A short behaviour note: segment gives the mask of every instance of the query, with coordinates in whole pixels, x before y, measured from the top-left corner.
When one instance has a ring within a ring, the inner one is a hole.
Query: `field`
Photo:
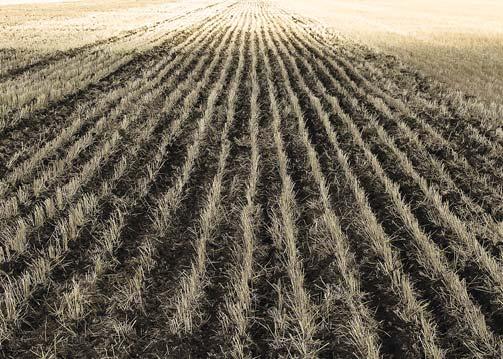
[[[432,78],[449,84],[452,88],[477,97],[488,104],[493,103],[503,106],[503,9],[503,2],[496,0],[344,0],[276,0],[284,7],[307,16],[314,17],[348,38],[358,41],[379,51],[396,55],[402,62],[419,69]]]
[[[17,4],[0,8],[0,358],[407,358],[503,358],[503,110],[449,89],[393,57],[336,35],[332,29],[273,0],[132,1],[101,3],[91,1],[38,5],[27,16]]]

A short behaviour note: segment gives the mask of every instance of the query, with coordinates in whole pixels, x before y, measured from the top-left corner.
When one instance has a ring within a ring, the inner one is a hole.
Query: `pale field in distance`
[[[6,0],[3,4],[0,0],[0,40],[2,47],[23,50],[45,52],[64,50],[81,46],[112,37],[128,31],[153,24],[163,19],[168,15],[177,13],[182,9],[190,9],[198,6],[204,2],[199,0],[180,1],[170,0],[143,0],[139,1],[131,0],[120,1],[116,0],[105,1],[91,0],[67,1],[51,1],[39,0],[34,3],[14,3],[19,0]]]
[[[361,41],[378,49],[396,54],[402,61],[410,63],[425,73],[469,94],[477,96],[482,100],[488,100],[503,104],[503,1],[495,0],[376,0],[313,0],[308,2],[301,0],[280,0],[281,4],[301,14],[318,19],[350,38]]]
[[[0,6],[13,5],[26,4],[30,4],[43,3],[45,4],[50,3],[54,3],[69,2],[80,1],[78,0],[0,0]]]

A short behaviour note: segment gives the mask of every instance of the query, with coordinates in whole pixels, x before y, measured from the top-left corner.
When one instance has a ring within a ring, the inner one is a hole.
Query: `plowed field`
[[[454,97],[395,59],[342,39],[315,21],[284,10],[270,1],[249,0],[216,2],[175,13],[151,24],[66,50],[38,53],[7,48],[0,49],[0,279],[0,358],[205,358],[210,357],[387,358],[501,358],[503,354],[503,135],[500,115],[461,97]]]

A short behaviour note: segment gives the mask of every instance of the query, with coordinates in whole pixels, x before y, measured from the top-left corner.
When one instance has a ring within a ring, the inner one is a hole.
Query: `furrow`
[[[114,262],[118,260],[114,256],[123,243],[124,230],[128,220],[133,216],[132,212],[138,205],[151,191],[153,185],[158,177],[165,160],[169,146],[176,140],[180,134],[182,124],[186,119],[186,115],[175,119],[163,133],[161,137],[162,141],[152,158],[154,159],[147,167],[142,170],[143,174],[141,178],[137,180],[133,186],[133,191],[126,191],[117,201],[119,206],[111,217],[113,223],[119,222],[123,224],[114,231],[115,235],[111,239],[103,238],[103,241],[97,241],[103,244],[94,251],[98,259],[94,260],[95,264],[93,268],[94,272],[88,273],[79,281],[73,280],[74,285],[66,292],[62,298],[65,298],[75,292],[77,288],[86,288],[88,292],[83,294],[91,297],[91,293],[98,291],[97,284],[104,272],[113,268]],[[195,77],[201,73],[202,66],[197,66],[196,70],[185,80],[181,83],[177,91],[171,93],[162,111],[164,113],[169,113],[181,97],[184,91],[189,91],[191,85],[193,84]],[[208,74],[213,71],[212,66],[206,70],[204,78],[208,80]],[[59,307],[64,307],[66,303],[62,302]],[[106,256],[111,256],[108,260],[102,259]],[[109,231],[106,229],[103,233],[108,235]],[[185,104],[184,108],[190,107],[190,105]],[[195,96],[186,98],[195,99]],[[99,249],[104,247],[106,251]],[[187,113],[182,109],[182,113]],[[201,65],[205,62],[200,62]]]
[[[86,120],[90,119],[101,114],[106,116],[111,106],[115,107],[122,100],[124,104],[125,99],[120,99],[130,91],[134,92],[142,82],[138,79],[131,83],[130,76],[124,76],[141,68],[145,65],[145,61],[151,62],[146,66],[149,70],[147,74],[148,78],[154,77],[161,68],[184,47],[176,46],[174,51],[169,51],[159,62],[159,56],[163,54],[165,46],[161,46],[143,55],[139,56],[133,61],[114,73],[102,79],[75,98],[75,102],[79,107],[67,112],[65,105],[64,110],[57,106],[43,113],[33,114],[32,118],[45,118],[44,127],[37,130],[45,136],[52,136],[55,131],[53,127],[55,120],[68,125],[73,131],[65,131],[65,135],[62,140],[70,138],[80,127],[76,123],[82,123],[80,116],[84,116]],[[190,44],[198,32],[205,24],[197,23],[186,27],[176,32],[182,39],[178,41]],[[42,153],[33,160],[28,160],[28,169],[32,169],[48,152],[53,151],[62,143],[54,138],[55,143],[49,142],[43,149]],[[24,137],[30,136],[21,131],[17,131],[11,134],[17,136],[16,141],[22,141]],[[25,158],[29,157],[29,151],[22,149],[22,153]],[[214,21],[219,15],[207,19],[207,23]],[[23,125],[30,124],[32,121],[23,121]],[[108,91],[107,96],[98,96]],[[29,137],[25,139],[29,142],[33,139]],[[15,153],[14,158],[22,157]],[[8,148],[3,150],[9,155]],[[181,36],[188,32],[189,36]],[[90,99],[85,97],[88,92]],[[21,173],[24,173],[23,163]],[[14,166],[15,162],[8,166]],[[126,82],[126,86],[121,85]]]
[[[250,356],[250,347],[251,339],[248,333],[250,325],[250,318],[253,314],[252,301],[252,294],[253,288],[250,284],[253,280],[255,267],[254,258],[257,231],[259,206],[256,202],[257,186],[260,168],[259,164],[260,152],[258,140],[260,107],[259,103],[260,87],[258,82],[257,65],[257,34],[256,23],[253,23],[250,53],[252,65],[250,74],[251,82],[250,111],[248,128],[251,151],[249,163],[249,179],[246,191],[246,203],[240,210],[240,243],[234,247],[232,255],[235,263],[229,272],[229,278],[230,288],[224,299],[224,311],[220,319],[222,331],[226,337],[227,351],[232,358],[245,358]],[[254,18],[254,22],[259,21]]]
[[[327,133],[328,140],[336,154],[337,159],[343,171],[345,177],[358,206],[363,226],[361,230],[369,242],[370,249],[373,251],[383,275],[387,277],[393,292],[398,298],[399,317],[409,325],[411,329],[408,334],[416,337],[421,346],[421,350],[429,357],[444,358],[444,351],[438,347],[435,328],[430,319],[431,315],[427,311],[424,304],[417,299],[417,294],[409,278],[403,271],[401,262],[389,243],[389,239],[375,216],[357,177],[354,175],[346,155],[341,149],[335,132],[326,113],[321,107],[319,100],[312,93],[309,97],[311,103],[323,125]],[[302,82],[297,73],[296,77],[297,81]]]
[[[466,228],[459,218],[450,212],[448,206],[441,201],[441,196],[435,189],[428,185],[425,179],[418,174],[406,156],[397,149],[392,138],[388,136],[382,128],[379,128],[377,132],[382,139],[384,145],[391,148],[404,172],[415,180],[419,187],[425,194],[427,200],[433,202],[435,214],[443,220],[443,225],[450,227],[457,237],[452,240],[458,240],[458,248],[456,248],[455,255],[469,261],[471,256],[475,256],[474,260],[488,277],[485,287],[485,291],[495,296],[497,301],[495,305],[498,306],[501,301],[498,289],[502,286],[499,283],[503,277],[500,272],[498,264],[485,250],[471,233]],[[334,97],[328,100],[333,103],[332,110],[342,111]],[[327,93],[327,89],[318,80],[318,93]],[[359,113],[366,113],[361,107],[354,105],[353,110]],[[336,81],[332,78],[331,80],[332,86],[337,87]],[[346,99],[351,98],[349,93],[343,92]],[[311,66],[307,64],[308,70],[313,73]],[[368,122],[372,123],[372,119],[366,118]],[[350,104],[355,102],[348,101]]]
[[[437,82],[425,79],[423,75],[413,72],[395,59],[381,62],[379,61],[370,63],[364,59],[370,50],[352,43],[351,48],[357,51],[346,53],[355,64],[360,64],[360,69],[367,74],[367,77],[373,77],[375,81],[381,81],[387,84],[386,88],[394,90],[403,85],[410,87],[411,85],[421,89],[421,91],[413,91],[410,96],[406,96],[404,101],[428,109],[433,116],[447,117],[451,126],[462,126],[478,138],[477,131],[482,136],[479,141],[489,144],[499,146],[503,145],[503,138],[498,135],[499,119],[502,115],[501,108],[494,104],[486,104],[473,99],[467,98],[457,91],[446,92],[446,88]],[[401,71],[407,75],[400,78],[402,82],[394,81],[393,71]],[[391,62],[390,68],[385,66]]]
[[[213,26],[220,19],[215,19],[210,26],[210,22],[197,33],[195,33],[180,44],[171,49],[164,59],[155,66],[155,72],[150,73],[156,77],[154,77],[137,82],[136,92],[134,87],[129,88],[130,92],[125,96],[110,113],[107,117],[103,117],[84,136],[91,134],[99,133],[104,124],[105,119],[109,122],[117,117],[122,116],[134,105],[155,98],[167,88],[169,84],[173,84],[172,79],[165,79],[169,73],[178,67],[185,68],[195,60],[199,52],[193,50],[198,48],[201,52],[203,47],[199,46],[213,33],[204,33],[206,27]],[[67,156],[54,163],[38,177],[33,179],[32,184],[28,184],[26,189],[18,188],[15,195],[3,201],[0,207],[4,209],[4,217],[11,218],[15,216],[19,211],[20,205],[26,206],[26,202],[31,202],[30,193],[32,189],[35,194],[35,198],[39,197],[42,193],[48,191],[52,182],[55,182],[58,178],[58,174],[62,174],[66,167],[71,164],[71,160],[78,155],[77,151],[71,149],[77,144],[75,144],[67,151]],[[30,158],[27,164],[21,167],[27,170],[32,169],[36,166],[36,163],[45,159],[44,152],[47,153],[51,150],[46,146],[40,155],[36,156],[37,162]],[[7,176],[7,181],[14,183],[27,175],[19,175],[18,170],[12,176]],[[184,58],[178,55],[175,60],[170,62],[169,59],[176,54],[180,53],[184,49],[183,54],[189,54]],[[61,140],[58,136],[55,141],[54,145],[60,144]],[[65,136],[72,136],[71,130],[69,134],[65,132]],[[76,128],[72,124],[71,129]],[[57,147],[51,146],[54,150]],[[35,191],[36,187],[40,190]],[[21,171],[25,173],[29,171]]]
[[[417,257],[426,270],[430,269],[435,272],[435,277],[441,278],[447,289],[444,295],[446,307],[450,307],[449,302],[455,298],[457,302],[453,307],[458,309],[465,308],[453,314],[462,329],[467,316],[470,316],[472,325],[468,328],[469,332],[466,338],[465,342],[474,355],[478,354],[482,347],[485,354],[479,355],[497,355],[499,349],[493,336],[485,324],[485,319],[478,308],[472,304],[466,289],[454,273],[449,270],[445,260],[441,255],[438,247],[422,232],[416,219],[409,208],[402,200],[399,186],[387,177],[378,160],[363,141],[356,127],[347,114],[339,107],[337,99],[326,95],[327,100],[331,105],[333,109],[349,128],[355,142],[364,149],[366,160],[370,163],[373,170],[383,183],[386,190],[389,194],[395,207],[394,208],[418,244],[418,253]],[[321,104],[317,98],[308,92],[313,105],[319,108],[318,116],[322,116],[321,110]],[[294,61],[290,60],[302,87],[306,86]],[[327,94],[326,88],[319,80],[315,81],[318,93]],[[308,62],[304,61],[311,77],[315,79],[316,75]],[[470,343],[471,336],[479,338],[479,342]],[[307,87],[305,91],[310,91]]]
[[[231,44],[226,50],[225,61],[218,80],[212,90],[208,97],[204,113],[198,121],[191,145],[187,147],[185,161],[177,171],[177,176],[173,179],[171,187],[166,191],[161,193],[159,197],[153,204],[154,211],[150,228],[144,236],[138,250],[138,256],[129,260],[131,266],[126,277],[121,282],[113,301],[109,302],[107,311],[121,323],[123,319],[119,315],[121,311],[138,311],[143,305],[144,301],[143,294],[146,277],[156,266],[156,251],[163,241],[158,242],[156,238],[165,238],[169,230],[173,214],[182,202],[186,185],[189,181],[207,136],[207,128],[213,115],[215,103],[218,97],[217,91],[223,84],[221,83],[226,77],[231,65],[231,56],[236,42],[238,22],[235,22],[233,30],[229,29],[225,36],[228,40],[232,32]],[[199,83],[199,89],[186,97],[186,104],[196,101],[203,85],[210,79],[209,74],[214,71],[220,60],[226,40],[219,47],[217,54],[210,65],[205,80]],[[111,342],[111,347],[121,346],[120,342]]]
[[[276,97],[269,58],[264,49],[265,46],[271,47],[271,41],[267,32],[259,37],[260,50],[266,67],[267,81],[272,119],[273,134],[281,181],[281,193],[277,199],[278,213],[273,214],[273,226],[271,233],[278,246],[284,253],[284,263],[289,282],[285,290],[281,285],[277,287],[278,295],[278,308],[281,308],[284,299],[288,308],[287,312],[279,311],[274,317],[275,331],[273,335],[273,348],[280,353],[300,356],[306,358],[316,357],[320,347],[315,338],[317,330],[317,323],[315,323],[315,310],[305,286],[302,260],[299,255],[297,247],[297,230],[295,221],[296,211],[295,196],[293,190],[293,182],[288,172],[288,162],[281,133],[281,118]]]
[[[0,105],[1,130],[11,129],[23,119],[30,116],[35,110],[44,108],[52,103],[57,102],[80,90],[85,89],[106,77],[110,74],[117,71],[131,63],[136,61],[148,51],[159,47],[159,43],[165,42],[164,37],[171,29],[164,29],[158,34],[150,34],[146,39],[139,36],[135,38],[128,38],[129,44],[121,43],[113,47],[106,47],[101,50],[87,54],[84,58],[70,59],[70,64],[61,64],[56,67],[61,70],[51,73],[51,68],[45,69],[36,74],[41,80],[40,81],[31,76],[26,80],[31,86],[18,79],[0,84],[0,89],[5,88],[5,94]]]
[[[39,260],[45,260],[40,258],[33,261],[31,265],[32,271],[26,271],[18,281],[9,284],[8,289],[5,289],[4,294],[5,303],[10,303],[9,299],[11,296],[5,293],[9,292],[17,293],[12,297],[19,297],[18,302],[23,302],[24,298],[28,298],[32,290],[31,288],[41,283],[44,283],[51,268],[47,267],[43,275],[38,275],[37,272],[41,266],[38,264]],[[146,141],[154,129],[153,124],[159,122],[161,118],[156,116],[149,120],[145,127],[148,130],[140,132],[138,136],[134,137],[139,144]],[[45,257],[52,259],[51,266],[56,265],[61,257],[67,249],[58,245],[55,247],[51,244],[46,251],[50,255]],[[105,182],[101,187],[101,195],[97,196],[93,195],[96,200],[108,194],[115,187],[109,183]],[[164,139],[174,139],[170,136],[176,136],[178,131],[176,126],[170,128],[169,135]],[[143,193],[147,190],[148,181],[143,181],[137,184]],[[179,99],[182,94],[179,92],[174,92],[174,96],[169,96],[167,100],[173,101],[177,96]],[[150,176],[156,174],[153,170],[156,166],[151,166],[148,172]],[[166,102],[167,109],[174,106],[176,102]],[[72,233],[70,240],[77,240],[77,233]],[[138,153],[139,146],[132,146],[131,149]],[[57,226],[64,229],[65,222],[63,221]],[[204,58],[201,58],[199,68],[204,64]],[[162,161],[162,158],[156,158],[159,165]],[[179,126],[181,121],[174,121]],[[225,41],[218,46],[221,48]],[[81,201],[79,201],[76,208],[79,206]],[[11,314],[8,318],[13,319]],[[119,180],[116,177],[114,181]],[[70,215],[73,213],[70,210]],[[30,283],[30,286],[25,285]],[[84,195],[84,198],[88,195]],[[213,62],[216,63],[215,59]]]
[[[426,121],[420,118],[403,102],[385,93],[360,75],[352,66],[349,62],[340,57],[333,56],[322,44],[317,44],[316,40],[307,42],[301,39],[306,46],[312,51],[335,72],[335,76],[344,80],[352,89],[357,94],[367,101],[372,106],[372,110],[376,111],[389,121],[396,121],[391,109],[392,107],[401,120],[397,123],[409,123],[414,130],[419,125],[422,129],[419,134],[425,133],[420,136],[424,144],[428,144],[427,147],[432,155],[439,158],[447,167],[451,171],[459,186],[463,186],[465,190],[475,186],[481,188],[485,193],[493,195],[501,199],[503,191],[498,186],[494,186],[486,175],[479,173],[478,169],[471,166],[464,157],[451,148],[448,142],[437,134]],[[356,78],[362,87],[358,87],[345,71]],[[312,39],[312,34],[305,29],[298,33],[302,33]],[[373,98],[372,94],[382,97],[385,100]],[[344,69],[336,63],[342,62]],[[465,186],[469,182],[472,186]],[[499,203],[496,199],[494,203]]]
[[[369,78],[386,83],[382,88],[391,91],[406,86],[412,89],[404,96],[404,102],[434,112],[430,115],[446,117],[447,122],[435,123],[436,126],[447,125],[454,126],[456,131],[460,126],[477,138],[477,131],[484,137],[489,135],[490,139],[478,138],[481,143],[492,141],[491,146],[499,146],[503,145],[502,138],[495,132],[499,126],[499,120],[502,114],[501,107],[495,104],[489,105],[467,97],[458,91],[446,91],[445,87],[433,79],[427,79],[416,70],[408,68],[397,59],[389,56],[377,54],[367,47],[348,41],[344,41],[338,36],[329,31],[324,33],[311,31],[311,35],[322,44],[332,44],[340,49],[340,53],[345,61],[350,61],[353,65],[360,64],[360,69]],[[315,21],[302,17],[306,22],[317,25]],[[376,58],[384,61],[369,61],[368,58]],[[394,71],[401,71],[402,75],[397,77]]]
[[[328,185],[321,168],[317,153],[310,140],[299,100],[290,83],[290,75],[281,59],[277,49],[273,48],[274,55],[279,61],[282,77],[291,103],[290,107],[297,120],[298,135],[305,148],[311,172],[318,187],[322,211],[320,222],[325,231],[326,238],[321,239],[326,252],[324,256],[331,256],[335,257],[337,271],[341,278],[341,289],[348,296],[343,300],[348,307],[350,322],[347,327],[339,329],[346,332],[341,336],[348,338],[349,353],[353,353],[359,357],[372,358],[380,358],[379,347],[376,331],[375,324],[368,308],[362,303],[364,296],[360,289],[359,274],[352,260],[347,239],[340,226],[339,220],[332,207]],[[270,30],[282,51],[285,51],[283,41],[276,39],[279,27],[275,26]],[[328,283],[324,295],[324,307],[333,300]],[[290,53],[288,61],[293,61]]]
[[[10,238],[3,250],[4,260],[12,260],[11,256],[17,256],[26,250],[26,241],[29,237],[30,229],[35,230],[43,225],[48,220],[53,218],[56,213],[51,207],[55,203],[59,204],[58,208],[71,204],[73,199],[79,192],[79,188],[85,184],[84,180],[89,181],[92,174],[91,170],[93,165],[99,160],[94,157],[82,167],[82,171],[76,175],[66,184],[56,189],[56,195],[46,200],[34,208],[33,212],[27,217],[21,219],[10,229],[5,229],[5,238],[9,239],[9,233],[15,233]],[[133,115],[126,118],[136,118],[146,108],[146,104],[152,103],[152,99],[159,98],[164,88],[174,86],[178,77],[183,73],[194,57],[198,56],[196,51],[187,57],[182,67],[173,73],[171,77],[159,87],[154,88],[143,96],[144,100],[147,101],[142,107],[137,105]],[[204,57],[199,59],[196,69],[204,65]],[[98,147],[96,154],[100,156],[100,150]],[[15,249],[15,253],[11,252]],[[183,88],[182,85],[179,90]]]
[[[173,302],[174,312],[169,321],[170,330],[172,334],[182,336],[193,332],[195,325],[193,315],[199,312],[200,301],[204,295],[204,289],[207,279],[207,243],[214,241],[215,233],[221,217],[221,207],[222,187],[231,145],[228,138],[230,129],[235,119],[235,99],[242,74],[244,65],[245,31],[241,30],[238,67],[230,84],[227,107],[227,118],[220,139],[221,145],[217,172],[208,191],[197,225],[195,244],[196,251],[195,258],[192,262],[190,271],[180,281],[179,290]],[[211,93],[210,97],[219,93],[224,85],[223,78],[221,78],[215,92]],[[249,19],[241,26],[246,29]]]

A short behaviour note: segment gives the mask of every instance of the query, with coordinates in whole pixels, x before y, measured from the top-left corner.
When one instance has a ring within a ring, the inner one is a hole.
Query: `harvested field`
[[[94,42],[80,43],[70,35],[66,49],[37,46],[35,50],[13,46],[0,49],[0,277],[0,358],[288,358],[503,358],[503,114],[474,100],[455,95],[392,58],[336,36],[317,22],[266,0],[176,2],[172,11],[156,12],[156,20],[138,27],[118,28],[111,38],[98,31]]]
[[[292,11],[317,19],[337,32],[338,37],[345,36],[380,51],[395,55],[404,63],[420,70],[430,77],[448,84],[451,91],[461,90],[465,94],[474,96],[488,104],[503,106],[503,16],[503,2],[492,0],[352,0],[275,0],[282,6]]]

